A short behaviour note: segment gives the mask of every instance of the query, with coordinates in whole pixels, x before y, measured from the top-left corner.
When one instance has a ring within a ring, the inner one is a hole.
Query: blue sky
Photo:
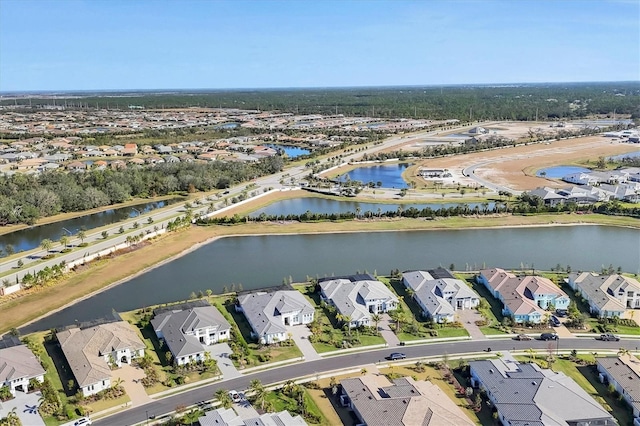
[[[439,1],[311,0],[281,1],[125,0],[0,0],[0,91],[231,88],[322,87],[418,85],[640,80],[640,0]]]

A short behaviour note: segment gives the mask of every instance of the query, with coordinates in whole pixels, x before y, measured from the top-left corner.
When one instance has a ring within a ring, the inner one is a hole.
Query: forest
[[[140,106],[145,109],[189,107],[233,108],[278,111],[302,114],[341,114],[349,116],[373,116],[387,119],[399,118],[479,120],[513,120],[524,121],[579,118],[594,115],[630,115],[634,118],[640,118],[640,82],[602,82],[598,83],[562,83],[479,86],[451,86],[352,88],[320,88],[298,89],[164,91],[156,93],[152,91],[124,92],[78,93],[69,94],[68,105],[79,107],[95,107],[126,110],[131,105]],[[2,99],[0,105],[53,105],[52,96],[35,96],[30,98],[12,99]],[[66,99],[63,95],[56,95],[58,106]]]

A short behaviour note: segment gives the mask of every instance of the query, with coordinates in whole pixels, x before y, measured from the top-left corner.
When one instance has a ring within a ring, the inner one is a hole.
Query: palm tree
[[[264,412],[264,407],[265,405],[267,392],[263,385],[259,379],[255,379],[250,382],[250,389],[253,393],[254,404],[260,405],[261,408]]]
[[[526,350],[526,351],[529,356],[530,363],[531,362],[532,362],[534,358],[535,354],[535,350],[531,348],[530,348]]]
[[[41,242],[41,248],[47,252],[49,252],[51,249],[53,245],[53,242],[49,239],[43,239]]]
[[[69,237],[65,235],[64,235],[60,237],[59,243],[65,248],[67,248],[69,241]]]
[[[78,231],[77,236],[81,241],[81,244],[83,244],[86,237],[86,231],[81,229],[81,230]]]
[[[382,317],[378,314],[373,314],[371,317],[372,321],[374,321],[376,331],[378,331],[378,327],[379,323],[382,319]]]
[[[228,409],[232,407],[233,403],[233,402],[227,390],[223,389],[219,389],[215,392],[214,396],[221,404],[223,407]]]

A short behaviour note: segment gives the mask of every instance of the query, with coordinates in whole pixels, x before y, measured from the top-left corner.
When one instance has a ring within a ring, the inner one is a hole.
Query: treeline
[[[19,223],[33,224],[38,218],[54,215],[59,213],[80,211],[125,202],[133,197],[144,198],[166,195],[178,192],[193,192],[227,188],[238,183],[281,171],[283,166],[283,159],[277,155],[252,163],[230,162],[192,163],[165,163],[153,167],[135,168],[131,167],[123,170],[94,170],[87,172],[71,173],[55,171],[35,175],[19,174],[0,176],[0,225]]]
[[[213,90],[177,92],[170,94],[133,93],[125,98],[109,97],[109,93],[91,94],[75,102],[93,107],[127,110],[129,105],[139,105],[147,109],[185,107],[236,108],[262,110],[276,110],[297,114],[341,114],[353,116],[373,116],[383,118],[412,118],[476,120],[514,120],[523,121],[580,118],[595,114],[631,114],[636,118],[640,118],[640,84],[636,82],[612,82],[608,83],[580,83],[528,84],[505,86],[450,86],[318,89],[272,90]],[[53,105],[53,100],[44,98],[38,98],[16,100],[17,105]],[[0,105],[14,105],[13,99],[1,100]],[[60,105],[65,101],[59,98],[56,103]]]
[[[281,222],[292,221],[305,222],[344,221],[360,219],[389,219],[398,218],[431,219],[461,216],[473,216],[503,214],[523,214],[576,212],[610,214],[640,217],[640,207],[624,207],[619,203],[611,202],[594,205],[579,206],[574,203],[568,203],[553,207],[540,204],[532,198],[532,203],[525,201],[510,203],[497,203],[490,209],[488,203],[472,208],[466,204],[435,209],[428,207],[421,209],[412,206],[406,209],[401,206],[395,211],[378,211],[326,213],[317,213],[308,211],[302,214],[291,214],[269,215],[263,213],[257,216],[242,216],[238,215],[221,217],[200,218],[195,223],[199,225],[231,225],[250,222]]]

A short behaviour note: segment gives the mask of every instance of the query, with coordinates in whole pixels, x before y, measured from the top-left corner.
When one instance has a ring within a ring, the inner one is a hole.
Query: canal
[[[365,271],[386,275],[396,268],[403,270],[453,266],[457,270],[474,270],[486,267],[501,267],[507,269],[549,269],[559,264],[565,267],[569,264],[574,271],[585,270],[599,271],[604,266],[620,267],[627,272],[640,272],[640,230],[605,226],[560,226],[556,227],[536,227],[396,232],[365,232],[336,234],[281,235],[234,237],[222,238],[171,262],[51,315],[24,328],[21,332],[26,333],[98,318],[110,314],[112,310],[123,311],[151,305],[187,299],[191,293],[211,289],[215,294],[241,286],[245,290],[281,285],[283,280],[304,281],[307,276],[314,277],[348,274]]]

